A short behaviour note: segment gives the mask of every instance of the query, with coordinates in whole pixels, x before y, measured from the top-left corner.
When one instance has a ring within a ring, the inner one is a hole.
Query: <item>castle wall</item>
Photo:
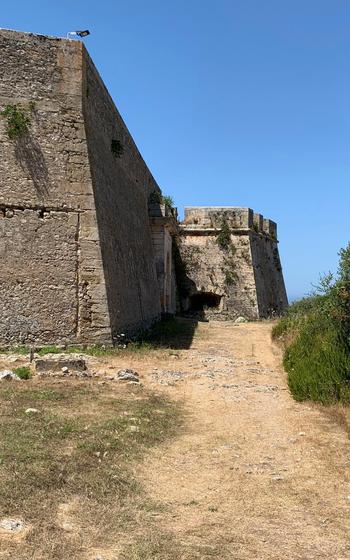
[[[183,302],[185,312],[191,311],[191,297],[198,293],[215,294],[221,298],[218,306],[206,309],[206,316],[231,319],[242,315],[256,320],[259,316],[255,279],[252,263],[250,240],[249,236],[231,235],[231,246],[228,251],[221,249],[217,243],[217,235],[201,235],[197,233],[193,234],[186,232],[180,239],[178,245],[188,278],[187,298]]]
[[[0,85],[0,110],[11,104],[19,105],[30,116],[31,124],[27,135],[11,141],[6,132],[6,119],[0,117],[0,206],[5,216],[1,221],[0,247],[3,265],[0,274],[2,302],[0,336],[1,343],[52,342],[77,341],[90,331],[87,337],[99,341],[109,340],[111,336],[106,299],[103,293],[103,275],[101,265],[89,251],[83,251],[85,263],[89,265],[90,285],[95,284],[99,293],[87,292],[88,280],[80,281],[81,244],[85,242],[86,220],[91,221],[94,206],[82,110],[81,81],[81,44],[8,31],[0,31],[0,55],[2,70]],[[98,254],[98,241],[93,244]],[[74,236],[72,237],[72,223],[74,223]],[[18,323],[14,316],[22,318]],[[7,218],[13,212],[14,218]]]
[[[11,141],[6,132],[6,120],[0,117],[0,253],[2,257],[0,288],[2,307],[0,319],[0,343],[28,342],[47,343],[70,342],[111,343],[115,333],[144,327],[160,315],[160,307],[147,214],[147,201],[150,190],[158,189],[102,83],[82,44],[78,42],[0,30],[0,56],[2,71],[0,83],[0,111],[10,104],[17,104],[29,114],[31,122],[28,135]],[[117,134],[126,149],[119,161],[111,158],[111,138]]]
[[[160,295],[157,289],[157,281],[148,212],[148,199],[151,192],[160,190],[143,160],[115,106],[85,49],[83,56],[83,109],[98,228],[107,293],[112,332],[116,333],[121,330],[132,333],[141,328],[145,328],[160,317]],[[124,153],[117,158],[112,152],[111,146],[113,140],[120,142]]]
[[[196,207],[186,209],[184,222],[181,227],[182,233],[178,245],[187,278],[182,279],[183,291],[182,301],[185,312],[196,311],[196,305],[200,299],[204,306],[205,315],[219,319],[236,319],[239,315],[253,320],[281,312],[287,306],[287,300],[279,257],[276,235],[276,224],[247,208],[223,207]],[[218,240],[224,219],[229,231],[226,246],[220,246]]]
[[[24,343],[39,340],[55,340],[59,333],[60,339],[74,339],[76,330],[76,278],[77,262],[76,239],[78,223],[78,214],[74,212],[47,212],[41,217],[35,209],[0,212],[0,256],[2,265],[0,269],[0,299],[1,303],[0,322],[1,339],[3,343]]]
[[[155,260],[157,276],[160,294],[161,310],[163,314],[175,314],[176,310],[176,283],[174,259],[174,242],[173,237],[177,234],[178,230],[177,218],[175,209],[171,209],[165,204],[150,201],[148,206],[149,212],[154,256]]]
[[[253,234],[251,241],[251,248],[256,288],[259,316],[263,317],[267,317],[280,314],[286,307],[288,303],[286,294],[278,248],[277,241],[268,237]]]
[[[82,43],[10,31],[0,30],[0,59],[2,70],[0,85],[0,112],[14,103],[30,117],[29,131],[14,140],[8,137],[6,118],[0,116],[0,252],[2,263],[0,274],[0,344],[33,343],[112,343],[119,332],[134,333],[160,318],[161,312],[173,313],[176,307],[174,261],[177,269],[178,292],[184,310],[202,306],[208,314],[222,318],[234,318],[241,314],[253,320],[282,310],[287,302],[278,252],[276,224],[248,208],[220,207],[186,209],[177,250],[172,239],[178,232],[176,214],[158,201],[160,190],[148,169]],[[224,217],[229,229],[229,242],[227,248],[217,244]]]

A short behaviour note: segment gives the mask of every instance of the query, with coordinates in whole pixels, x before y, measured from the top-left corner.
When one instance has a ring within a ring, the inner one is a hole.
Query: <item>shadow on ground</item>
[[[139,340],[142,343],[147,343],[156,348],[183,349],[187,349],[191,346],[198,323],[198,320],[193,318],[177,317],[173,318],[165,319],[164,320],[156,324],[148,331],[142,334]]]

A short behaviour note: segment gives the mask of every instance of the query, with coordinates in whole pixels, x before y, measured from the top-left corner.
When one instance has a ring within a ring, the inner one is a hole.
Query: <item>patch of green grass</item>
[[[144,343],[137,341],[133,341],[128,344],[126,348],[119,346],[106,346],[102,345],[88,346],[71,346],[64,348],[57,346],[46,346],[41,348],[37,351],[38,355],[43,356],[50,354],[68,353],[69,354],[75,353],[80,354],[84,354],[96,357],[113,356],[117,356],[130,353],[140,353],[149,351],[153,348],[151,344]]]
[[[31,378],[32,377],[30,368],[27,366],[24,366],[16,368],[13,371],[19,378],[23,380],[27,380]]]
[[[234,271],[230,270],[226,270],[225,273],[225,282],[227,286],[230,286],[235,285],[238,279],[238,274]]]
[[[35,352],[41,356],[43,356],[47,354],[55,354],[68,352],[72,353],[78,350],[74,347],[69,348],[65,348],[53,345],[48,345],[50,346],[44,346]],[[81,353],[81,348],[80,351]]]
[[[10,354],[29,355],[30,353],[30,347],[28,346],[16,346],[12,347],[4,347],[0,348],[0,353],[6,354]]]

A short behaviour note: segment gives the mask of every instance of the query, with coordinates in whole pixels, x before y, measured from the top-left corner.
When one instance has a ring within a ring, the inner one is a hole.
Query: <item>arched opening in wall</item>
[[[207,309],[213,308],[219,309],[220,307],[222,296],[209,292],[199,292],[192,295],[190,299],[190,307],[192,312],[204,311]]]

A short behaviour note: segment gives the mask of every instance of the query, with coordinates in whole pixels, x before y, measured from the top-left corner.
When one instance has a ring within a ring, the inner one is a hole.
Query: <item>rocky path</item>
[[[174,360],[170,369],[155,368],[150,371],[146,382],[163,390],[172,397],[184,402],[187,413],[183,434],[167,446],[154,451],[142,468],[142,479],[151,497],[167,506],[158,519],[160,527],[172,532],[181,543],[203,550],[203,557],[261,560],[273,559],[308,560],[317,559],[350,560],[350,470],[349,439],[345,432],[314,405],[294,403],[289,393],[285,376],[280,366],[281,358],[279,350],[271,344],[271,325],[267,323],[235,325],[231,323],[200,324],[190,349],[181,351],[179,360]]]

